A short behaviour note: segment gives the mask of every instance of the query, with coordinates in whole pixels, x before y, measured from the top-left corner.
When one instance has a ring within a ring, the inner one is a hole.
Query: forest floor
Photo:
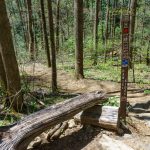
[[[84,129],[81,125],[77,125],[71,129],[67,129],[60,139],[56,140],[51,143],[45,143],[36,149],[42,150],[46,150],[50,149],[55,150],[81,150],[79,149],[88,150],[123,150],[127,148],[123,148],[123,144],[127,146],[134,150],[150,150],[150,95],[143,92],[145,91],[140,91],[141,87],[137,84],[133,83],[129,83],[129,89],[139,89],[139,90],[131,91],[128,92],[128,100],[132,107],[137,108],[143,110],[139,113],[135,112],[130,112],[127,120],[128,124],[131,134],[126,134],[123,136],[118,136],[115,132],[102,129],[98,127],[94,127],[88,126]],[[120,83],[109,81],[103,81],[90,78],[83,79],[78,81],[74,79],[73,75],[63,70],[58,70],[58,83],[59,91],[68,93],[73,94],[77,94],[103,90],[107,93],[111,92],[113,93],[110,95],[119,96]],[[51,83],[51,70],[45,66],[41,64],[36,63],[32,65],[27,65],[20,67],[20,69],[24,75],[25,73],[27,77],[27,81],[32,85],[32,92],[41,89],[47,91],[49,91]],[[105,142],[107,143],[105,148],[101,146],[101,141]],[[146,84],[145,83],[144,88],[150,88],[150,85]]]

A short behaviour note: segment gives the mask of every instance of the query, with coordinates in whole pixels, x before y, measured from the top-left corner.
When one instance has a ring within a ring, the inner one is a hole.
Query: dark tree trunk
[[[48,4],[48,8],[49,24],[50,37],[51,45],[51,53],[52,57],[51,57],[52,73],[52,92],[55,93],[57,92],[57,75],[56,60],[56,56],[55,41],[54,31],[53,16],[52,4],[51,0],[47,0]]]
[[[75,52],[76,54],[75,53],[76,58],[75,71],[75,75],[77,79],[81,79],[84,78],[83,69],[83,0],[74,0],[74,10],[75,16],[74,14],[75,18],[75,37],[76,43]]]
[[[97,53],[98,47],[98,38],[99,40],[98,36],[98,32],[99,18],[100,4],[100,0],[96,0],[96,3],[95,16],[94,31],[94,52],[95,50],[94,63],[92,64],[97,65],[97,58],[98,56],[97,57],[98,53],[97,55],[98,51]]]
[[[131,1],[130,10],[131,14],[130,15],[130,59],[129,68],[132,69],[132,65],[133,55],[134,44],[133,46],[134,42],[134,38],[135,26],[136,12],[137,4],[137,0],[133,0]]]
[[[58,54],[59,48],[59,33],[60,19],[60,0],[57,0],[57,8],[56,21],[56,51]]]
[[[146,62],[147,66],[150,66],[150,40],[148,46],[147,51]]]
[[[17,112],[18,111],[21,109],[23,101],[20,79],[18,66],[15,54],[15,52],[12,37],[11,30],[7,13],[6,8],[5,0],[1,0],[0,3],[0,39],[1,47],[0,51],[2,58],[5,70],[7,82],[7,90],[10,101],[10,106],[14,108]]]
[[[29,36],[28,35],[29,39],[29,45],[30,59],[33,60],[35,59],[35,46],[34,48],[35,42],[34,37],[33,26],[33,22],[32,7],[32,1],[31,0],[27,0],[28,15],[28,30],[29,34],[28,32]]]
[[[45,13],[44,0],[40,0],[41,11],[42,21],[43,30],[44,40],[46,53],[47,57],[48,67],[52,67],[51,66],[50,51],[48,38],[47,31],[46,20]]]
[[[110,0],[107,0],[107,8],[106,17],[106,21],[105,34],[105,61],[106,63],[107,55],[107,42],[109,34],[109,30],[108,32],[109,28],[109,12],[110,14],[109,10],[110,4]]]
[[[103,0],[100,0],[100,17],[101,21],[100,19],[101,23],[101,38],[103,42],[104,45],[105,39],[104,31],[103,20],[103,9],[102,11],[103,5]]]
[[[6,91],[7,89],[7,84],[6,75],[3,62],[2,59],[1,52],[0,54],[0,82],[2,86]],[[0,46],[0,52],[1,50],[1,44]]]
[[[18,8],[20,19],[23,32],[24,40],[26,49],[28,49],[27,37],[26,34],[25,27],[25,23],[22,12],[21,7],[21,1],[17,0],[16,1],[16,3]]]

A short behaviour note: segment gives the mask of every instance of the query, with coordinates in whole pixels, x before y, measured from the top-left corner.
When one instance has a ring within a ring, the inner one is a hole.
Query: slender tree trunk
[[[150,66],[150,40],[148,46],[147,51],[146,62],[147,66]]]
[[[48,4],[48,10],[49,26],[50,35],[51,47],[51,53],[52,57],[51,57],[52,73],[52,92],[55,93],[57,92],[57,75],[56,60],[56,56],[55,41],[54,31],[53,16],[52,4],[51,0],[47,0]]]
[[[75,6],[74,10],[75,16],[74,14],[75,18],[75,36],[76,44],[75,51],[76,55],[75,53],[76,58],[75,71],[75,75],[77,79],[81,79],[84,78],[83,69],[83,0],[74,0],[74,8]]]
[[[27,0],[28,15],[28,25],[29,39],[29,45],[30,59],[33,60],[35,59],[35,49],[34,44],[35,46],[34,42],[35,43],[34,37],[33,26],[33,22],[32,7],[32,1],[31,0]]]
[[[6,75],[3,62],[2,59],[1,52],[0,54],[0,82],[2,86],[6,91],[7,89],[7,84]],[[0,44],[0,49],[1,49],[1,45]],[[0,51],[1,51],[1,50],[0,50]]]
[[[26,37],[25,26],[24,28],[25,22],[24,21],[22,12],[21,7],[21,1],[17,0],[16,1],[16,3],[17,5],[20,18],[20,20],[23,32],[24,40],[25,44],[25,48],[28,49],[27,36]]]
[[[7,81],[7,88],[8,96],[11,97],[10,100],[11,106],[17,111],[19,111],[21,109],[23,101],[23,97],[22,96],[20,79],[18,65],[16,59],[14,47],[12,37],[10,25],[7,13],[6,8],[5,0],[1,0],[0,3],[0,39],[1,47],[0,51],[2,58],[3,64],[4,64]]]
[[[59,48],[59,33],[60,19],[60,0],[57,0],[57,6],[56,19],[56,51],[58,54]],[[69,33],[69,32],[68,31],[68,33]]]
[[[105,39],[104,32],[103,19],[103,12],[102,7],[103,9],[102,4],[103,6],[103,0],[100,0],[100,12],[101,18],[100,16],[101,20],[100,19],[101,23],[101,38],[103,42],[104,45]]]
[[[45,48],[47,57],[48,67],[52,67],[51,66],[50,51],[48,38],[47,31],[46,22],[45,11],[44,4],[44,0],[40,0],[41,8],[42,21],[43,29],[44,40],[45,44]]]
[[[93,33],[94,29],[93,23],[94,25],[94,18],[93,20],[94,14],[93,16],[94,12],[94,8],[93,10],[94,4],[94,0],[91,0],[91,15],[90,13],[91,21],[91,29],[92,41],[94,41]]]
[[[106,18],[106,22],[105,35],[105,61],[106,63],[107,55],[107,42],[108,38],[109,34],[108,36],[109,32],[108,33],[109,27],[108,25],[109,21],[109,10],[110,4],[110,0],[107,0],[107,7]]]
[[[98,32],[99,18],[100,4],[100,0],[96,0],[96,3],[95,16],[94,31],[94,48],[95,54],[94,61],[93,65],[97,65],[97,59],[98,55],[97,57],[98,53],[97,55],[98,51],[97,53],[98,47],[98,38],[99,40],[98,36]]]
[[[131,1],[130,10],[131,14],[130,15],[130,59],[129,68],[132,69],[132,64],[133,54],[134,44],[133,46],[134,42],[134,38],[135,26],[136,12],[137,4],[137,0],[133,0]]]

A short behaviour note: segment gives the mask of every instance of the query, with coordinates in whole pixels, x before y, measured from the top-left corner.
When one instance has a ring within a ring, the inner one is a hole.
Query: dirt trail
[[[123,137],[119,137],[112,133],[113,132],[107,132],[115,139],[123,142],[131,147],[136,150],[150,150],[150,143],[149,145],[150,137],[150,113],[142,113],[138,114],[133,112],[134,113],[129,113],[130,122],[132,127],[131,126],[132,134],[130,135],[126,135]],[[102,81],[91,79],[86,79],[80,80],[78,81],[74,79],[73,75],[71,75],[62,70],[58,70],[58,86],[60,91],[71,93],[83,93],[87,92],[103,90],[107,92],[111,92],[115,91],[120,90],[120,84],[118,83],[113,82],[109,81]],[[102,133],[97,133],[97,135],[91,135],[91,133],[89,133],[91,137],[92,138],[86,140],[87,136],[83,135],[86,133],[81,130],[76,128],[68,131],[63,138],[51,144],[46,145],[46,148],[48,145],[48,149],[53,148],[58,150],[62,148],[62,146],[68,142],[68,140],[66,136],[68,136],[70,140],[69,144],[75,144],[79,142],[81,143],[82,141],[87,141],[87,143],[83,142],[84,145],[81,148],[82,145],[80,144],[78,148],[77,147],[73,149],[72,148],[72,146],[67,146],[69,147],[65,149],[71,150],[78,149],[91,150],[97,145],[97,142],[101,136]],[[28,81],[29,79],[32,85],[34,82],[35,89],[38,88],[42,88],[49,89],[51,81],[51,69],[49,69],[45,66],[41,64],[37,64],[26,66],[21,67],[21,71],[25,71],[29,77]],[[137,106],[137,108],[143,109],[150,110],[150,104],[147,102],[150,102],[150,95],[146,95],[143,93],[139,93],[129,92],[128,97],[128,101],[133,105]],[[129,84],[129,89],[138,88],[138,86],[134,84]],[[119,92],[114,94],[119,96]],[[79,136],[81,138],[78,140]],[[43,147],[42,149],[47,149]],[[57,146],[56,145],[57,142]]]
[[[103,81],[91,79],[76,80],[73,76],[67,73],[63,70],[59,70],[58,73],[58,86],[60,91],[71,93],[84,93],[94,91],[98,91],[102,90],[106,92],[111,92],[120,90],[120,83],[118,83],[110,81]],[[39,63],[37,63],[30,65],[28,67],[28,65],[21,67],[21,71],[25,71],[29,77],[29,80],[31,80],[31,83],[34,83],[35,87],[39,88],[43,88],[50,89],[51,83],[51,69],[50,69],[43,65]],[[139,102],[146,101],[150,100],[150,95],[146,95],[143,93],[137,93],[129,92],[128,94],[128,98],[129,102],[134,103],[132,104]],[[129,84],[129,89],[140,88],[135,84]],[[119,96],[120,93],[119,92],[114,94]],[[147,84],[147,88],[150,88],[150,84],[149,87]]]
[[[71,93],[82,93],[94,91],[98,90],[102,90],[102,89],[109,92],[110,91],[119,90],[120,87],[119,84],[107,81],[99,81],[92,79],[86,79],[80,80],[78,81],[74,79],[74,77],[68,74],[64,71],[63,70],[59,70],[58,73],[58,85],[62,92],[63,91]],[[42,87],[50,87],[51,79],[51,69],[50,69],[45,66],[41,64],[36,64],[34,65],[24,66],[23,70],[30,76],[34,78],[35,84]]]

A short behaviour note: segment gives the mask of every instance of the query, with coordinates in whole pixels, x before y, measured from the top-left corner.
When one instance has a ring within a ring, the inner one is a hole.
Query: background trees
[[[130,38],[131,48],[131,59],[133,64],[136,66],[130,68],[135,69],[135,74],[136,82],[144,82],[137,75],[138,68],[147,67],[150,63],[150,44],[149,40],[150,30],[149,31],[150,17],[149,8],[150,4],[148,0],[141,1],[131,0],[133,1],[125,0],[124,1],[118,0],[108,1],[100,0],[85,1],[73,0],[60,0],[54,1],[46,0],[48,1],[40,0],[5,0],[6,4],[8,17],[3,16],[4,12],[0,14],[2,20],[0,25],[1,35],[0,33],[1,38],[0,69],[1,84],[6,89],[12,90],[8,85],[9,84],[7,80],[11,80],[13,77],[13,84],[17,84],[15,92],[21,90],[19,73],[16,58],[20,65],[18,66],[30,63],[42,63],[44,64],[48,62],[48,66],[51,67],[52,72],[50,77],[53,81],[49,87],[54,94],[58,90],[57,79],[57,69],[59,70],[63,69],[68,72],[75,73],[75,78],[80,79],[99,75],[98,79],[106,79],[115,81],[119,81],[120,77],[119,70],[121,50],[121,17],[122,13],[127,13],[127,10],[130,9],[131,23]],[[114,77],[107,74],[103,76],[104,69],[105,69],[118,75]],[[8,22],[8,18],[11,26],[11,34],[10,31],[10,26],[4,26],[4,22]],[[94,73],[90,70],[96,70],[97,68],[99,72]],[[3,7],[4,0],[1,3],[0,7]],[[14,78],[19,83],[14,83]],[[132,75],[130,75],[130,81],[132,81]],[[8,54],[8,49],[11,49]],[[2,8],[0,11],[4,11]],[[6,9],[5,11],[5,16],[6,16]],[[13,71],[13,73],[9,73]]]

